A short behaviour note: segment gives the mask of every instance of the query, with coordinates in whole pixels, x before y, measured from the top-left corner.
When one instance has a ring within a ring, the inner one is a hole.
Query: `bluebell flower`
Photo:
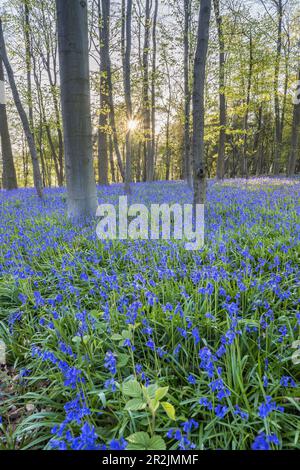
[[[117,362],[115,357],[113,353],[110,351],[108,351],[105,356],[104,363],[104,367],[109,370],[109,372],[113,375],[115,375],[117,371],[116,366]]]
[[[272,441],[275,445],[279,445],[279,441],[277,436],[274,434],[268,436],[263,432],[262,431],[255,439],[252,445],[252,450],[270,450],[270,444]]]
[[[125,450],[128,444],[126,440],[123,438],[122,438],[118,440],[114,439],[110,441],[109,446],[110,450],[116,451],[119,450]]]
[[[284,410],[284,408],[279,406],[277,406],[276,402],[272,400],[271,396],[266,396],[266,398],[265,402],[260,405],[258,411],[259,416],[263,419],[267,417],[271,412],[276,411],[283,412]]]
[[[296,383],[292,377],[288,376],[282,376],[280,380],[280,385],[284,387],[289,387],[293,388],[297,387]]]

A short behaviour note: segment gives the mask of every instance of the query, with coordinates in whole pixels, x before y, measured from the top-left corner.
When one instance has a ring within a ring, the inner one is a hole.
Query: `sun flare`
[[[135,130],[136,129],[138,125],[138,121],[133,119],[132,119],[128,121],[127,126],[129,131]]]

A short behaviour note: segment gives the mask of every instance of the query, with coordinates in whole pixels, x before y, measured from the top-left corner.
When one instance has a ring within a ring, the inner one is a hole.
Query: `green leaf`
[[[132,381],[125,382],[123,385],[123,394],[130,397],[137,398],[141,397],[142,393],[142,389],[139,383],[135,380],[130,380]]]
[[[83,338],[83,343],[86,344],[87,344],[91,337],[89,336],[91,335],[84,335]]]
[[[155,395],[155,399],[159,401],[165,396],[168,392],[169,387],[168,386],[166,387],[161,387],[156,390]]]
[[[130,358],[129,354],[119,353],[117,357],[118,360],[117,365],[120,368],[125,367],[128,362]]]
[[[130,339],[132,338],[132,334],[131,331],[125,330],[123,330],[122,333],[122,335],[120,339],[124,338],[125,339]]]
[[[154,435],[151,439],[147,432],[137,432],[126,438],[129,443],[127,447],[128,450],[166,450],[166,445],[163,439],[160,436]]]
[[[166,445],[164,441],[160,436],[156,435],[154,435],[150,440],[147,450],[166,450]]]
[[[107,405],[105,393],[104,392],[100,392],[99,391],[98,396],[102,403],[104,409],[105,407],[106,409],[106,403]]]
[[[146,408],[146,403],[140,398],[133,398],[126,403],[125,409],[129,411],[136,411],[141,410]]]
[[[172,404],[171,404],[168,402],[161,402],[161,404],[168,417],[172,420],[176,420],[175,413],[175,409]]]
[[[149,450],[150,438],[147,432],[137,432],[127,437],[127,440],[129,443],[127,447],[128,450]]]
[[[151,398],[155,398],[155,393],[157,389],[157,385],[156,384],[152,384],[147,387],[143,386],[143,392],[145,397]]]
[[[150,399],[149,403],[149,407],[152,413],[155,413],[158,408],[160,403],[159,402],[158,400],[154,399]]]
[[[122,336],[119,334],[113,334],[111,337],[112,340],[114,341],[118,341],[122,340]]]
[[[74,343],[78,343],[77,344],[81,343],[81,337],[79,336],[75,336],[72,338],[72,342]]]

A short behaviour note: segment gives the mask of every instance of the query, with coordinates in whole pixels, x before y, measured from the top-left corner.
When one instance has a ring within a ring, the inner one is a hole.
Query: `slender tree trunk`
[[[253,48],[252,37],[252,33],[250,30],[249,47],[250,54],[249,57],[249,63],[248,80],[247,87],[246,104],[246,108],[244,118],[244,135],[243,150],[242,173],[242,177],[248,178],[248,168],[247,153],[248,121],[249,113],[249,109],[251,94],[252,83],[253,61]]]
[[[288,176],[293,176],[295,173],[297,158],[300,154],[300,148],[299,144],[300,140],[299,133],[300,135],[300,92],[299,88],[300,80],[300,67],[298,73],[298,94],[299,95],[295,96],[294,103],[293,112],[292,131],[290,147],[290,152],[289,156],[287,172]]]
[[[20,98],[16,85],[12,68],[8,59],[5,45],[2,27],[2,22],[0,18],[0,55],[6,70],[11,89],[15,104],[19,114],[27,141],[29,148],[31,156],[33,168],[33,173],[34,185],[38,195],[41,199],[43,197],[42,182],[39,164],[37,154],[36,148],[33,136],[27,116],[22,104]]]
[[[170,121],[171,111],[172,93],[171,80],[169,67],[167,58],[165,58],[165,64],[167,72],[168,92],[168,102],[167,113],[166,134],[166,180],[170,180],[171,155],[170,146]]]
[[[275,117],[275,150],[274,157],[273,172],[275,175],[278,174],[280,168],[281,148],[282,141],[281,124],[280,114],[279,93],[279,78],[280,64],[282,44],[282,31],[283,9],[282,0],[278,0],[277,4],[277,15],[278,19],[277,36],[276,58],[275,60],[274,83],[274,95]]]
[[[87,1],[74,0],[56,0],[58,28],[58,36],[60,71],[61,96],[64,136],[66,175],[68,195],[68,214],[70,218],[76,219],[84,216],[95,215],[97,206],[97,199],[93,165],[91,119],[90,104],[89,68],[87,12]]]
[[[51,76],[51,72],[49,67],[47,67],[47,71],[50,83],[50,89],[53,102],[54,109],[55,115],[55,121],[56,129],[58,140],[58,156],[57,154],[59,172],[57,173],[58,186],[63,186],[64,176],[64,165],[63,156],[64,152],[63,145],[63,137],[61,127],[61,123],[59,107],[56,91],[56,83],[54,83]]]
[[[280,122],[280,140],[282,146],[283,137],[283,134],[285,122],[286,109],[287,101],[287,97],[289,78],[289,66],[290,46],[290,42],[289,33],[288,36],[288,40],[287,49],[285,52],[285,75],[284,82],[283,95],[282,106]]]
[[[106,53],[105,61],[107,77],[108,91],[109,104],[110,112],[110,124],[112,132],[113,140],[114,147],[121,176],[123,181],[125,180],[125,174],[118,142],[117,130],[116,126],[115,117],[114,103],[113,96],[112,75],[111,71],[110,50],[110,0],[102,0],[102,7],[103,29],[103,47]]]
[[[3,65],[0,57],[0,127],[1,147],[3,167],[3,188],[8,190],[17,189],[17,181],[15,168],[14,164],[8,125],[6,108],[5,99],[5,89],[4,74]]]
[[[257,128],[253,144],[253,154],[255,158],[256,165],[255,174],[260,175],[262,171],[262,135],[261,137],[262,129],[262,120],[263,108],[263,104],[261,103],[259,107],[257,121]]]
[[[126,135],[125,152],[126,157],[125,188],[126,193],[130,194],[130,183],[132,179],[131,171],[132,135],[132,130],[130,127],[130,122],[132,119],[132,110],[131,87],[131,45],[132,41],[131,34],[132,8],[132,0],[127,0],[127,6],[126,13],[124,13],[126,19],[124,23],[125,25],[125,33],[126,39],[125,44],[123,64],[123,71],[124,89],[126,109],[127,124],[129,123]]]
[[[108,185],[108,139],[109,117],[110,108],[109,99],[107,61],[107,55],[108,51],[106,49],[108,39],[104,37],[107,32],[107,25],[104,25],[104,20],[101,13],[101,0],[98,0],[98,14],[100,57],[100,107],[98,127],[98,181],[100,185]]]
[[[156,63],[157,57],[157,35],[156,31],[157,27],[158,5],[158,0],[155,0],[153,19],[152,36],[153,47],[152,60],[151,90],[151,137],[150,160],[149,164],[150,170],[150,177],[154,180],[155,156],[155,148],[156,136],[155,132],[156,126],[156,81],[157,67]]]
[[[38,75],[36,60],[34,55],[33,57],[32,56],[33,74],[37,92],[39,112],[42,122],[40,126],[40,134],[43,134],[43,128],[45,128],[47,137],[51,151],[54,164],[55,171],[59,187],[62,186],[61,176],[62,177],[60,168],[59,163],[59,158],[56,151],[55,145],[52,138],[50,126],[46,118],[46,114],[43,96],[42,89],[42,74],[40,70]],[[41,154],[42,173],[44,172],[43,167],[43,160]],[[43,174],[43,183],[45,186],[45,179]],[[41,144],[40,147],[41,150]]]
[[[31,45],[30,28],[29,11],[28,0],[23,0],[24,4],[24,28],[25,50],[26,66],[27,88],[28,114],[29,122],[32,134],[34,140],[34,126],[33,113],[32,94],[31,71],[31,56],[32,58]]]
[[[149,59],[150,37],[150,28],[151,24],[150,13],[150,0],[146,0],[145,21],[145,28],[144,43],[142,63],[143,71],[143,114],[144,136],[144,160],[145,176],[147,181],[153,181],[153,171],[151,159],[151,116],[150,109],[151,105],[149,97]]]
[[[166,131],[166,177],[165,177],[167,181],[170,179],[170,166],[171,162],[170,147],[170,114],[169,111],[167,116]]]
[[[142,144],[140,141],[138,144],[137,159],[136,176],[136,181],[140,182],[141,180],[142,182],[142,170],[141,166],[142,160]]]
[[[190,32],[191,10],[191,0],[184,0],[184,131],[183,154],[183,173],[185,181],[186,181],[190,187],[192,184],[191,151],[190,119],[191,90],[190,89]]]
[[[197,42],[194,67],[193,96],[193,131],[192,150],[194,193],[194,207],[198,204],[204,204],[206,196],[206,175],[205,162],[204,135],[204,100],[205,78],[208,45],[210,16],[211,12],[211,0],[202,0],[200,8],[198,25]]]
[[[55,124],[58,141],[58,152],[55,148],[55,154],[57,158],[56,166],[58,170],[56,168],[57,180],[58,186],[62,186],[64,181],[64,159],[63,138],[61,124],[61,119],[57,89],[57,78],[58,74],[57,65],[57,37],[56,32],[48,37],[48,25],[47,23],[49,19],[45,16],[45,7],[48,7],[42,2],[40,2],[40,9],[42,16],[43,33],[44,31],[47,36],[46,47],[46,51],[45,55],[42,49],[39,50],[43,63],[43,65],[47,73],[50,86],[50,91],[53,103],[55,118]],[[35,66],[35,57],[32,55],[33,66]],[[50,63],[52,58],[52,64]],[[54,152],[53,157],[54,159]]]
[[[219,145],[218,149],[217,170],[217,179],[222,180],[224,177],[225,153],[226,131],[226,108],[225,85],[225,47],[223,31],[223,21],[222,17],[220,13],[220,4],[219,0],[214,0],[214,8],[217,26],[218,33],[219,49],[219,123],[220,127],[219,134]]]
[[[113,144],[111,136],[109,136],[109,151],[110,167],[112,178],[112,182],[115,183],[116,181],[115,170],[114,159]]]

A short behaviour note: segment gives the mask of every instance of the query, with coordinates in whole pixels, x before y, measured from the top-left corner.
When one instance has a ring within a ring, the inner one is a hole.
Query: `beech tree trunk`
[[[123,71],[124,89],[126,110],[127,124],[132,120],[132,110],[131,87],[131,66],[130,62],[131,58],[131,47],[132,43],[131,32],[132,8],[132,0],[127,0],[127,5],[126,12],[124,12],[125,39],[125,43],[123,65]],[[125,151],[126,157],[125,186],[126,193],[130,194],[130,183],[132,179],[131,170],[132,139],[132,131],[129,126],[126,135]]]
[[[151,116],[150,109],[151,105],[149,97],[149,59],[150,37],[150,27],[151,23],[150,14],[150,0],[146,0],[145,21],[145,27],[144,44],[142,61],[143,73],[143,114],[144,136],[144,163],[145,177],[146,181],[153,181],[153,167],[151,159]]]
[[[299,133],[300,135],[300,91],[298,87],[298,94],[295,98],[293,112],[292,130],[291,141],[291,147],[289,157],[287,172],[288,176],[293,176],[295,173],[297,158],[300,158],[300,148],[299,144],[300,140]],[[298,84],[300,84],[300,69],[299,67],[298,76]]]
[[[150,162],[149,162],[151,174],[151,178],[154,179],[155,157],[155,149],[156,135],[155,131],[156,127],[156,70],[157,66],[156,62],[157,50],[157,35],[156,30],[157,26],[158,6],[158,0],[155,0],[153,19],[152,36],[153,47],[152,60],[152,65],[151,88],[151,139],[150,158]]]
[[[214,8],[217,26],[218,33],[219,49],[219,124],[220,128],[219,133],[218,160],[217,158],[217,179],[224,179],[225,154],[226,128],[226,109],[225,86],[225,46],[223,32],[223,21],[222,17],[220,13],[220,4],[219,0],[214,0]]]
[[[1,18],[0,20],[0,57],[1,57],[6,70],[12,93],[14,99],[15,105],[19,114],[27,141],[31,157],[33,169],[33,173],[34,185],[37,193],[40,198],[43,198],[42,182],[40,169],[37,154],[36,148],[33,136],[27,116],[23,106],[21,102],[19,94],[16,85],[12,68],[8,59],[4,39]]]
[[[190,120],[191,95],[190,84],[190,32],[191,10],[191,0],[184,0],[184,96],[184,141],[183,145],[184,149],[183,162],[183,170],[184,178],[190,187],[192,184],[191,150]]]
[[[243,150],[242,169],[242,173],[241,171],[243,177],[248,178],[248,165],[247,154],[248,128],[249,108],[251,95],[252,83],[253,61],[253,52],[252,33],[250,30],[249,47],[249,63],[248,80],[247,87],[246,104],[246,108],[244,118],[244,135]]]
[[[61,98],[63,122],[66,175],[68,195],[68,214],[70,218],[75,219],[96,214],[97,200],[93,166],[90,102],[89,69],[88,40],[87,13],[87,2],[82,0],[56,0],[58,31],[59,61],[60,65]]]
[[[98,18],[100,61],[100,108],[98,126],[98,181],[100,185],[108,185],[108,140],[109,118],[110,107],[109,100],[108,80],[107,71],[107,52],[105,49],[107,39],[103,36],[106,34],[106,25],[105,27],[101,11],[101,0],[98,0]]]
[[[194,67],[193,94],[193,130],[192,149],[193,171],[194,195],[194,206],[197,204],[204,204],[206,197],[206,179],[204,139],[204,100],[205,78],[208,45],[210,16],[211,12],[211,0],[202,0],[200,8],[198,25],[197,42]]]
[[[275,175],[278,174],[280,168],[281,146],[282,142],[281,121],[280,111],[279,96],[279,78],[280,64],[282,45],[282,31],[283,9],[282,0],[278,0],[276,4],[277,8],[278,25],[277,28],[277,41],[276,54],[274,76],[274,96],[275,118],[275,147],[273,168],[273,172]]]
[[[2,180],[3,182],[3,188],[8,190],[17,189],[17,181],[15,168],[14,164],[8,125],[6,108],[5,99],[5,89],[4,74],[3,65],[0,57],[0,88],[1,86],[0,95],[0,129],[1,147],[3,170]]]

